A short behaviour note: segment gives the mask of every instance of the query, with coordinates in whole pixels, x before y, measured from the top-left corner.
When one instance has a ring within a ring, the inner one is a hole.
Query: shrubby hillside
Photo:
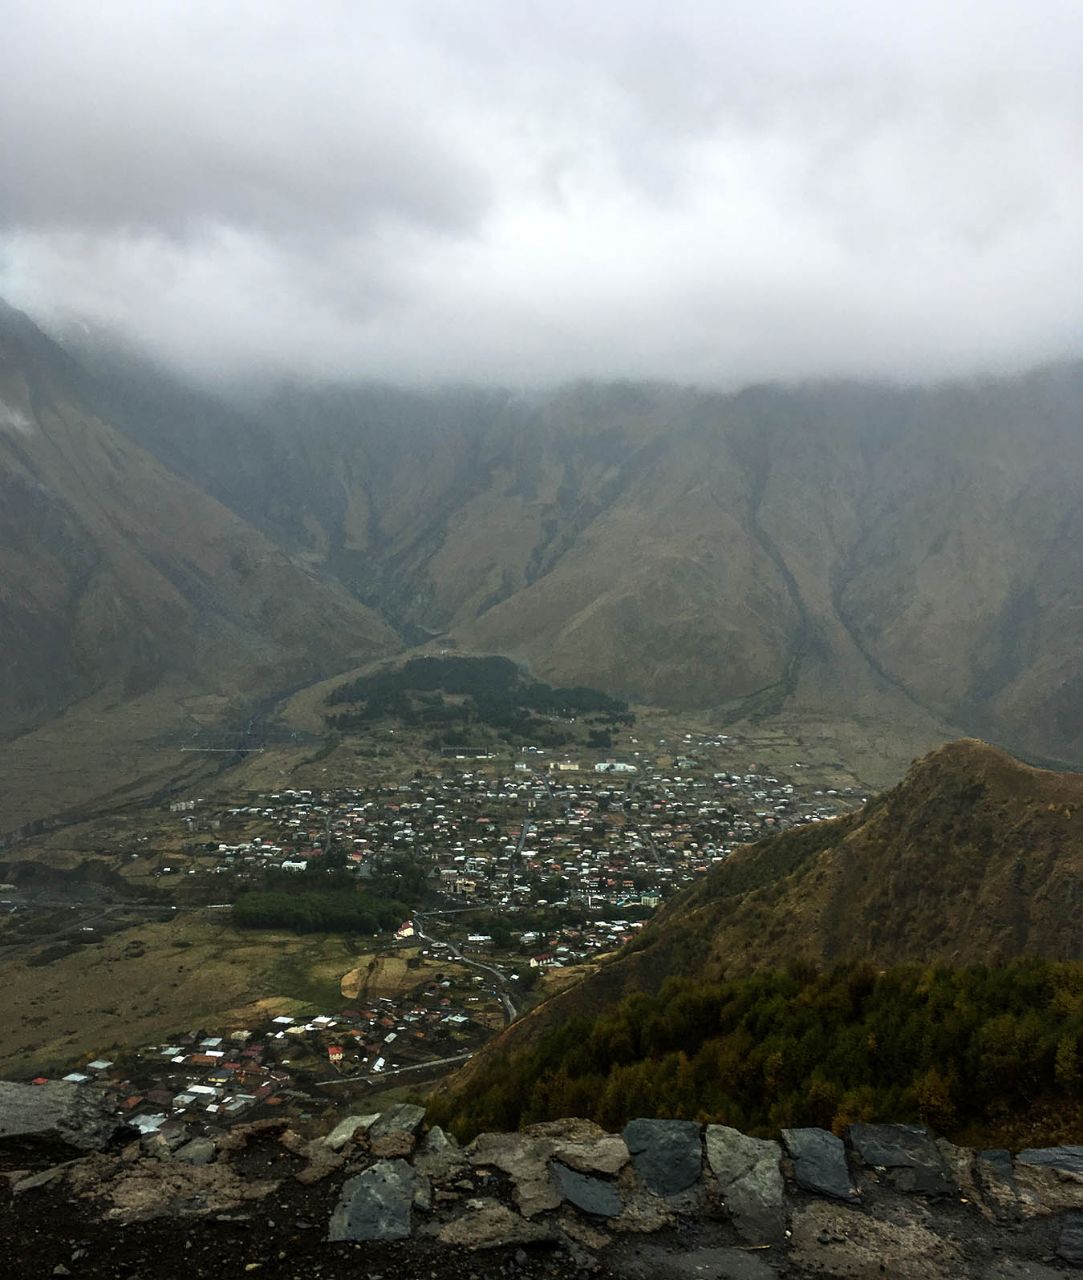
[[[803,1123],[842,1123],[849,1118],[924,1116],[940,1126],[995,1125],[1050,1108],[1079,1133],[1079,1056],[1083,1049],[1083,777],[1033,769],[980,742],[964,741],[943,747],[915,765],[904,782],[853,815],[790,832],[736,852],[702,881],[668,903],[627,949],[514,1024],[462,1071],[441,1103],[446,1117],[463,1129],[577,1111],[605,1119],[643,1111],[715,1118],[760,1129]]]

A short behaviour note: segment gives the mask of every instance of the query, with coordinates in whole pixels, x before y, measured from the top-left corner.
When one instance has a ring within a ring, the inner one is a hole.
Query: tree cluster
[[[433,1122],[449,1126],[461,1137],[569,1115],[590,1118],[612,1130],[639,1115],[726,1123],[749,1133],[771,1134],[786,1126],[816,1125],[837,1130],[854,1121],[924,1122],[942,1133],[1001,1134],[1021,1117],[1041,1113],[1062,1117],[1059,1139],[1071,1139],[1083,1109],[1083,965],[1033,960],[969,969],[901,967],[880,972],[868,966],[848,966],[823,974],[793,970],[720,983],[670,978],[657,994],[636,993],[598,1017],[569,1019],[508,1060],[494,1061],[472,1078],[469,1093],[436,1100]]]
[[[353,890],[342,892],[291,892],[270,890],[244,894],[232,905],[233,922],[241,928],[280,928],[298,933],[331,932],[373,934],[397,927],[408,913],[408,909],[399,901]]]
[[[594,716],[611,726],[635,722],[626,703],[586,686],[563,688],[528,679],[517,666],[506,658],[427,657],[412,659],[396,670],[383,671],[342,684],[328,695],[327,704],[346,708],[326,718],[335,731],[356,731],[389,717],[407,725],[441,729],[433,745],[466,745],[479,727],[494,731],[496,736],[512,744],[527,741],[557,748],[573,740],[573,735],[551,721],[555,717]]]

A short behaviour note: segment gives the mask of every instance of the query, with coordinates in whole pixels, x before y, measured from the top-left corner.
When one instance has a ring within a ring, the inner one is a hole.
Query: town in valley
[[[132,1126],[169,1142],[285,1109],[303,1115],[419,1095],[525,1009],[634,937],[666,899],[728,858],[736,848],[794,826],[824,821],[864,804],[866,792],[796,758],[786,766],[757,764],[754,745],[738,733],[678,728],[650,738],[633,727],[612,750],[528,746],[430,749],[394,779],[385,768],[371,783],[360,760],[353,784],[295,785],[240,794],[172,794],[41,838],[40,866],[33,861],[34,840],[2,854],[10,879],[0,890],[0,966],[17,963],[47,974],[113,943],[113,981],[144,958],[148,929],[167,939],[194,925],[238,939],[342,933],[343,958],[323,987],[270,993],[227,1023],[208,1012],[145,1043],[96,1043],[65,1062],[35,1056],[32,1044],[19,1064],[24,1079],[104,1083]],[[318,915],[336,904],[350,913],[342,920]],[[157,1024],[168,1018],[168,1004],[156,1007]],[[123,994],[112,1006],[123,1024]]]

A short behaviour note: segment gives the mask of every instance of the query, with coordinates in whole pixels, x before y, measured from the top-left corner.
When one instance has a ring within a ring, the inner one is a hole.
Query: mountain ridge
[[[437,637],[468,652],[507,654],[555,683],[586,683],[632,701],[739,716],[790,710],[877,718],[918,727],[929,738],[976,733],[1048,762],[1083,763],[1083,678],[1079,671],[1083,616],[1073,605],[1083,581],[1083,520],[1075,496],[1083,486],[1083,365],[1065,363],[1022,377],[914,388],[848,384],[752,388],[732,394],[653,384],[579,384],[524,396],[497,389],[412,390],[378,386],[265,389],[261,399],[231,406],[204,395],[194,412],[205,426],[184,443],[185,391],[173,382],[170,415],[156,426],[152,410],[161,380],[147,373],[139,396],[123,370],[114,377],[118,422],[150,450],[165,456],[259,526],[299,561],[338,579],[410,642]]]
[[[0,642],[9,676],[0,686],[0,756],[7,760],[0,797],[4,820],[36,815],[23,796],[30,771],[40,789],[50,786],[47,761],[51,755],[59,792],[66,767],[54,737],[43,752],[34,747],[35,734],[93,702],[92,718],[103,725],[100,743],[109,750],[138,730],[155,743],[184,724],[198,727],[190,712],[199,698],[224,710],[397,648],[397,641],[386,625],[333,581],[294,565],[284,552],[232,511],[171,470],[95,413],[93,380],[23,317],[9,308],[0,313]],[[146,726],[140,725],[139,703],[149,700]],[[126,725],[117,710],[126,704],[134,709]],[[84,759],[88,775],[102,762]]]
[[[265,386],[243,398],[193,386],[135,356],[52,341],[10,307],[0,313],[0,479],[6,498],[0,517],[0,639],[13,676],[0,692],[0,736],[18,737],[20,778],[0,796],[19,822],[41,808],[18,798],[65,748],[159,732],[246,718],[254,702],[418,644],[511,657],[551,684],[586,684],[627,700],[702,713],[718,723],[770,718],[871,727],[917,749],[968,732],[992,738],[1035,761],[1083,761],[1083,612],[1075,605],[1083,578],[1082,365],[1062,365],[1022,377],[921,389],[851,384],[753,388],[732,394],[658,384],[581,384],[522,395],[505,389]],[[74,758],[63,783],[66,797],[102,792],[99,782],[80,784]],[[134,744],[124,768],[137,775],[142,765]]]
[[[722,981],[776,972],[792,965],[813,971],[843,964],[946,966],[997,964],[1029,955],[1055,961],[1083,961],[1083,939],[1077,925],[1083,910],[1083,774],[1060,774],[1024,765],[983,741],[965,740],[946,744],[914,764],[904,780],[856,812],[737,849],[707,876],[663,906],[631,944],[513,1024],[480,1052],[453,1080],[452,1091],[458,1096],[475,1077],[575,1017],[596,1017],[636,992],[657,991],[668,978],[689,976]]]

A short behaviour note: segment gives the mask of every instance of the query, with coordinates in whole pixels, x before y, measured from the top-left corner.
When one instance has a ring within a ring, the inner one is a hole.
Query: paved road
[[[494,991],[503,1006],[507,1022],[513,1021],[518,1012],[507,990],[509,980],[503,972],[495,967],[466,957],[458,946],[446,939],[436,938],[424,931],[423,918],[420,913],[414,913],[413,924],[418,937],[430,942],[439,942],[446,946],[453,958],[468,966],[473,967],[491,975],[497,981],[498,989]]]
[[[516,849],[511,860],[507,876],[507,882],[509,889],[514,887],[517,869],[521,868],[522,857],[527,839],[536,824],[527,820],[524,816]]]
[[[644,836],[646,845],[658,866],[661,867],[663,863],[653,839],[649,831],[640,828],[640,834]]]
[[[383,1071],[339,1078],[334,1080],[317,1082],[316,1087],[328,1087],[348,1083],[358,1083],[381,1084],[389,1078],[405,1073],[424,1070],[467,1060],[473,1056],[472,1051],[458,1055]]]

